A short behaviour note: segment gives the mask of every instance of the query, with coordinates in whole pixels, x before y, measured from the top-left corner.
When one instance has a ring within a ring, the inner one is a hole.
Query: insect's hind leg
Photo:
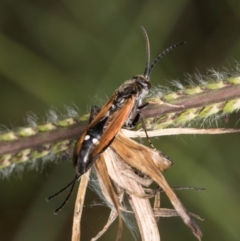
[[[146,135],[147,140],[152,148],[155,150],[157,150],[151,141],[148,135],[145,123],[143,118],[140,112],[139,114],[139,119],[141,120],[142,126],[143,129]]]

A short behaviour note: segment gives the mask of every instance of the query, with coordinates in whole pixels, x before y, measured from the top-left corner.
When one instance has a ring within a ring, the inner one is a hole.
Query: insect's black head
[[[147,78],[143,75],[137,75],[132,78],[135,82],[140,88],[141,89],[145,89],[147,92],[151,87],[151,85],[148,78]]]

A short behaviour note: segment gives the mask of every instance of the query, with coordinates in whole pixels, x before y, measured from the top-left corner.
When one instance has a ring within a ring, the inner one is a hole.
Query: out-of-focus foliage
[[[176,79],[183,80],[186,72],[193,74],[198,72],[205,74],[208,69],[213,67],[220,71],[223,66],[229,68],[235,65],[234,59],[240,61],[240,2],[232,0],[194,1],[181,0],[177,1],[136,1],[96,1],[64,0],[60,1],[8,0],[0,0],[0,120],[2,130],[24,125],[27,114],[32,112],[38,115],[40,121],[44,120],[46,112],[53,106],[63,113],[64,105],[76,105],[82,113],[88,112],[90,105],[94,103],[99,105],[104,102],[121,83],[135,74],[143,73],[145,61],[145,42],[140,28],[142,24],[146,29],[150,38],[152,58],[168,46],[181,41],[187,41],[187,45],[172,52],[161,60],[153,71],[151,78],[152,85],[172,86],[169,81]],[[202,216],[206,221],[199,223],[205,240],[232,241],[239,240],[240,234],[239,226],[240,220],[240,197],[239,134],[217,136],[191,136],[167,137],[154,140],[154,144],[173,159],[175,164],[165,175],[172,186],[183,185],[205,187],[207,191],[199,192],[183,191],[178,193],[183,203],[189,210]],[[50,203],[45,203],[44,198],[54,193],[72,179],[74,172],[71,164],[68,160],[57,164],[46,164],[33,171],[25,171],[20,174],[16,173],[7,180],[0,180],[0,240],[8,241],[41,241],[70,240],[74,197],[73,195],[67,205],[57,216],[52,215],[54,210],[64,198],[64,194]],[[109,210],[98,206],[91,207],[91,202],[100,200],[93,193],[89,192],[82,224],[83,240],[88,240],[104,226]],[[196,240],[179,218],[162,219],[160,225],[162,240]],[[219,126],[238,127],[239,115],[235,114],[230,117],[227,124],[223,120],[218,122]],[[101,240],[114,240],[116,231],[116,226],[108,231]],[[125,227],[123,240],[133,240],[132,236]],[[167,205],[167,198],[162,194],[162,205]]]

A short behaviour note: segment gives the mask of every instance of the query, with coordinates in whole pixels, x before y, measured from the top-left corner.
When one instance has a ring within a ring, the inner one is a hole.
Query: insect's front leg
[[[135,111],[135,116],[132,114],[131,120],[129,116],[128,122],[125,123],[124,127],[127,129],[133,129],[136,125],[141,119],[141,109],[142,109],[148,105],[149,103],[147,102],[142,105],[140,106],[137,106],[135,110],[131,112],[134,113]]]

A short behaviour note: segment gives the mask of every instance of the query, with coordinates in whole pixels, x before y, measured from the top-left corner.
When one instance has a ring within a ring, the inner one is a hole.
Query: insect
[[[95,113],[90,115],[89,125],[78,140],[75,145],[73,157],[73,163],[76,169],[76,176],[68,185],[55,194],[47,198],[48,201],[55,197],[66,189],[71,186],[70,192],[61,206],[55,210],[56,214],[65,204],[69,198],[76,182],[93,164],[98,158],[111,144],[115,137],[122,127],[129,129],[133,128],[140,116],[140,109],[146,106],[143,102],[144,97],[148,94],[151,85],[149,81],[151,72],[153,68],[160,59],[169,52],[179,46],[186,43],[182,43],[176,44],[168,48],[164,51],[150,64],[150,46],[148,36],[145,29],[142,26],[142,30],[146,40],[146,67],[143,75],[137,75],[127,81],[117,89],[108,101],[97,114]]]

